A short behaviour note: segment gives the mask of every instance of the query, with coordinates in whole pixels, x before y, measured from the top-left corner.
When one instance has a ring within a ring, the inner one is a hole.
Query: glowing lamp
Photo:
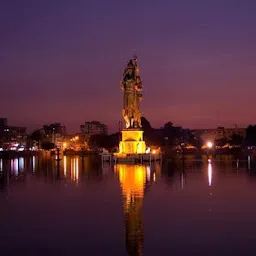
[[[213,143],[209,141],[208,143],[207,141],[207,146],[210,150],[213,146]]]
[[[150,149],[149,146],[146,150],[146,154],[149,154],[150,153]]]

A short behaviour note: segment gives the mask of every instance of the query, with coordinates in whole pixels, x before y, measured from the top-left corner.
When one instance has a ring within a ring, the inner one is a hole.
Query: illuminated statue
[[[122,114],[126,124],[126,128],[141,128],[141,122],[140,103],[139,105],[141,98],[142,100],[142,82],[139,75],[139,70],[138,66],[137,57],[135,56],[134,58],[129,61],[123,75],[123,79],[121,82],[121,89],[124,91],[123,108]]]

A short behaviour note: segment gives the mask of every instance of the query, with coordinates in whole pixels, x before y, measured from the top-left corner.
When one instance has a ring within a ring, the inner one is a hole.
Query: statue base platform
[[[151,152],[146,152],[146,145],[144,140],[143,139],[143,131],[139,129],[123,129],[122,132],[122,139],[119,144],[119,152],[113,154],[113,161],[116,163],[128,163],[132,164],[148,162],[157,161],[161,160],[161,154],[160,152],[156,152],[150,153]]]
[[[151,154],[153,153],[136,154],[114,153],[113,156],[113,160],[115,163],[126,164],[138,164],[149,163],[159,161],[161,161],[162,157],[161,153]]]
[[[146,145],[144,140],[143,139],[143,131],[139,129],[126,129],[122,130],[122,140],[119,145],[119,154],[142,154],[146,153]]]

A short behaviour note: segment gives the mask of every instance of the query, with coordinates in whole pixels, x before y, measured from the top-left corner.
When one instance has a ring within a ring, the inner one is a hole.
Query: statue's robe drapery
[[[123,81],[121,81],[121,88],[124,92],[123,105],[123,117],[126,123],[126,128],[140,128],[141,126],[141,116],[139,103],[142,97],[142,83],[139,76],[139,70],[137,64],[137,60],[130,60],[124,72],[123,77]]]

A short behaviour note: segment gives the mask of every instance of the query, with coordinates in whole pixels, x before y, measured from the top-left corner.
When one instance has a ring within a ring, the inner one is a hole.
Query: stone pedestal
[[[143,131],[138,129],[125,129],[123,130],[122,131],[122,140],[119,145],[119,153],[122,154],[144,154],[146,151],[146,145],[144,140],[143,142]]]

